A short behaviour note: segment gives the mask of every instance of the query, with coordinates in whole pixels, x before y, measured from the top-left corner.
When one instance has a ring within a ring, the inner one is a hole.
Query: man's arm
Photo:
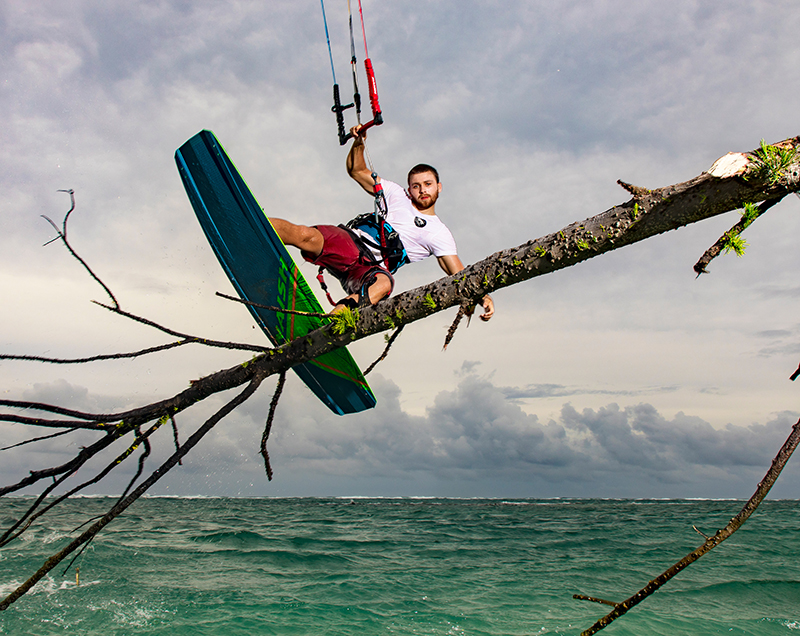
[[[439,265],[448,275],[453,275],[465,268],[458,255],[446,255],[437,258]],[[480,317],[483,321],[487,321],[494,315],[494,307],[492,298],[487,294],[481,299],[481,303],[484,312]]]
[[[350,129],[354,136],[353,143],[347,157],[346,164],[348,174],[367,192],[372,196],[374,193],[374,181],[371,170],[367,166],[364,155],[365,149],[364,142],[366,138],[366,131],[360,133],[360,125]]]

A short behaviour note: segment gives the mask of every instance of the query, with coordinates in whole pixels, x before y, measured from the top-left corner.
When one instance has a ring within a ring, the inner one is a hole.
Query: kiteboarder
[[[418,261],[433,254],[445,273],[452,275],[464,269],[451,233],[435,213],[435,205],[442,188],[436,168],[425,164],[416,165],[408,174],[408,192],[397,184],[380,178],[367,167],[364,155],[366,132],[356,125],[352,130],[353,142],[346,163],[349,175],[367,192],[373,197],[382,187],[386,204],[385,217],[385,228],[380,245],[376,244],[375,233],[370,236],[369,229],[352,222],[346,226],[320,225],[310,226],[298,225],[282,219],[270,218],[272,225],[284,243],[298,248],[305,259],[326,269],[339,279],[348,296],[337,302],[334,311],[376,303],[390,294],[394,285],[392,274],[400,265],[393,267],[388,263],[387,250],[397,251],[398,246],[387,244],[398,237],[404,252],[399,264]],[[487,294],[479,301],[483,308],[482,320],[489,320],[495,311],[491,297]]]

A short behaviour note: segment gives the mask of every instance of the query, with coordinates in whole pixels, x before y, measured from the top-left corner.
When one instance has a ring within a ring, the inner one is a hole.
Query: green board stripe
[[[211,131],[201,131],[176,151],[176,162],[189,198],[209,242],[237,292],[243,300],[314,313],[322,313],[322,308],[260,206],[220,144]],[[374,395],[359,368],[345,347],[293,368],[300,378],[334,412],[340,414],[353,413],[373,407],[376,403]],[[253,317],[273,344],[279,345],[307,334],[323,325],[326,321],[321,318],[275,312],[248,306]]]

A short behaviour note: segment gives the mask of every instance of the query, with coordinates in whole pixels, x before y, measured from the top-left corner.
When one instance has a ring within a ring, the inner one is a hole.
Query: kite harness
[[[342,227],[350,231],[362,253],[362,257],[379,265],[369,247],[381,253],[383,268],[393,273],[402,265],[409,261],[398,233],[386,222],[387,206],[383,188],[374,169],[368,149],[364,140],[365,157],[373,179],[374,212],[360,215]],[[358,3],[365,54],[364,66],[368,83],[369,96],[373,119],[362,124],[361,119],[361,96],[359,91],[353,20],[350,0],[348,6],[351,59],[351,67],[354,91],[352,103],[342,106],[339,87],[336,77],[324,4],[324,0],[320,0],[333,79],[333,94],[334,104],[331,110],[335,114],[340,145],[346,144],[353,136],[352,132],[345,132],[344,111],[355,106],[357,122],[361,131],[383,124],[383,118],[379,102],[373,66],[368,51],[361,0]],[[336,305],[327,289],[323,276],[323,269],[321,266],[317,278],[331,303]],[[365,288],[372,284],[370,280],[360,291],[361,305],[368,297]],[[333,272],[337,277],[341,278],[341,273]]]

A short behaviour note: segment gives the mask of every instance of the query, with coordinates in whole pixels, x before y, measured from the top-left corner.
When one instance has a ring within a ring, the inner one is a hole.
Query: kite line
[[[355,107],[357,124],[361,126],[361,131],[383,124],[383,118],[378,95],[373,65],[369,55],[361,0],[358,0],[358,4],[365,55],[364,66],[367,79],[370,104],[372,113],[372,120],[362,124],[361,119],[361,96],[358,83],[357,61],[353,23],[353,15],[350,0],[348,0],[348,6],[351,58],[351,67],[353,82],[353,102],[343,105],[341,101],[340,90],[336,77],[324,0],[320,0],[327,44],[333,79],[333,94],[334,104],[331,109],[336,118],[338,136],[340,145],[344,145],[354,136],[345,130],[344,111]]]

